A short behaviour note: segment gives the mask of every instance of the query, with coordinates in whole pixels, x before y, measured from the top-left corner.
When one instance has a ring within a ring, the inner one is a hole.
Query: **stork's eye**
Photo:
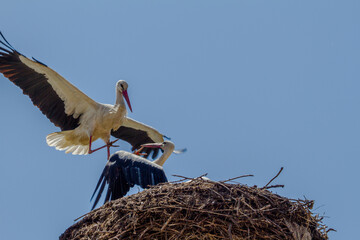
[[[121,89],[123,90],[124,89],[122,84],[120,84]]]

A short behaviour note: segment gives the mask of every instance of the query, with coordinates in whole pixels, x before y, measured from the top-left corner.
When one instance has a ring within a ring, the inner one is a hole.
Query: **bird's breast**
[[[95,123],[94,134],[98,135],[102,138],[103,135],[109,136],[112,129],[116,130],[117,129],[122,125],[126,112],[125,108],[118,107],[120,108],[112,108],[104,109],[103,113],[97,115]]]

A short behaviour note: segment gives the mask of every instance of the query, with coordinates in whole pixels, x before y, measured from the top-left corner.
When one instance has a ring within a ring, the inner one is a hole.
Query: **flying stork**
[[[149,187],[151,185],[156,185],[160,183],[167,182],[167,178],[165,174],[162,166],[172,153],[180,153],[186,151],[186,149],[178,150],[174,150],[174,144],[168,140],[161,143],[157,143],[143,144],[137,152],[131,153],[124,151],[119,151],[113,154],[107,163],[99,179],[91,199],[92,200],[99,188],[99,190],[92,208],[92,211],[97,204],[107,183],[108,187],[104,204],[110,200],[114,200],[123,197],[135,184],[145,188]],[[137,155],[144,148],[159,148],[164,151],[162,156],[152,162],[142,157]]]
[[[15,50],[0,31],[1,40],[0,41],[0,72],[7,78],[23,90],[23,93],[29,96],[32,101],[53,124],[61,129],[61,131],[49,134],[46,138],[47,145],[55,147],[58,150],[64,150],[68,153],[77,154],[90,154],[107,146],[107,155],[109,160],[110,154],[110,147],[119,139],[129,142],[135,151],[141,144],[164,141],[163,135],[151,127],[143,124],[127,117],[125,100],[131,112],[132,110],[127,91],[128,87],[127,81],[119,80],[116,84],[116,100],[114,105],[99,103],[93,100],[53,70],[43,63],[35,59],[31,60]],[[107,144],[96,149],[91,148],[93,142],[100,138]],[[111,142],[109,137],[112,135],[118,139]],[[153,157],[157,155],[158,149],[154,153]],[[146,153],[150,153],[149,149]]]

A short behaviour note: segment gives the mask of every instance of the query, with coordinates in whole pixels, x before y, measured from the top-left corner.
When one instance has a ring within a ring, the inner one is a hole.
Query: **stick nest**
[[[308,240],[327,239],[327,227],[321,223],[321,218],[310,211],[313,205],[313,201],[303,200],[294,200],[282,197],[267,190],[268,187],[261,188],[223,182],[216,182],[196,178],[189,182],[173,183],[167,183],[154,186],[139,193],[110,202],[99,208],[89,213],[81,220],[69,228],[60,236],[60,240],[69,239],[96,239],[100,240],[117,239],[259,239],[283,239]]]

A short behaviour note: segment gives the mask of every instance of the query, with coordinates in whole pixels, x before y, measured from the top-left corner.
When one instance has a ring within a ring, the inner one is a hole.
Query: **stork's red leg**
[[[136,155],[142,156],[146,156],[148,154],[146,153],[141,153],[141,151],[142,151],[144,147],[142,147],[139,149],[134,151],[133,153]]]
[[[105,145],[101,147],[97,148],[93,150],[91,149],[92,137],[93,136],[90,136],[89,149],[88,153],[90,154],[94,152],[104,148],[107,147],[107,152],[108,158],[106,159],[109,159],[110,155],[110,147],[119,147],[115,145],[112,145],[120,139],[117,139],[111,142],[109,142]]]
[[[92,136],[90,136],[89,145],[89,147],[88,154],[90,154],[94,152],[91,150],[92,140]]]
[[[89,146],[89,150],[88,153],[90,154],[99,150],[107,146],[108,145],[105,145],[101,147],[97,148],[93,150],[91,149],[92,141],[92,136],[90,136]]]

